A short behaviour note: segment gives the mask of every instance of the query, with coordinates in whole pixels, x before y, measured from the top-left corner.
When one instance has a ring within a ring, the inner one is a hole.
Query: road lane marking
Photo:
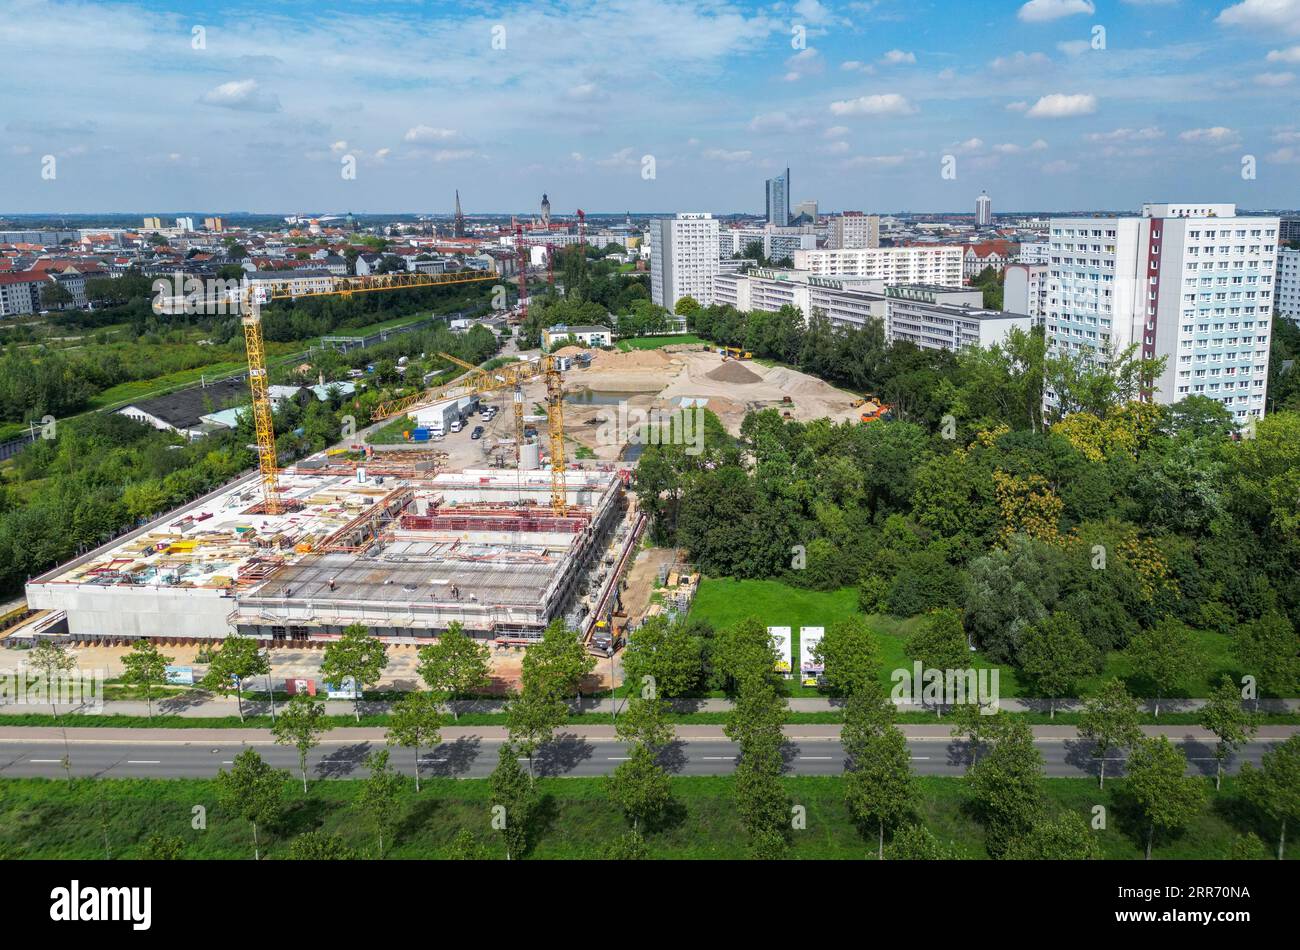
[[[607,761],[629,761],[631,757],[619,757],[607,756]]]
[[[161,764],[159,760],[127,760],[127,764],[139,765],[142,764]]]
[[[40,764],[57,764],[61,763],[61,760],[57,759],[31,759],[30,762]]]
[[[799,756],[798,758],[801,760],[824,760],[828,761],[834,758],[831,756]]]
[[[911,756],[911,759],[916,760],[928,760],[931,758],[928,756]]]

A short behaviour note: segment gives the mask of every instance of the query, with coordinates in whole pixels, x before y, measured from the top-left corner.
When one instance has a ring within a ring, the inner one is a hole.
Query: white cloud
[[[1226,127],[1216,126],[1217,127],[1200,128],[1184,131],[1178,136],[1182,141],[1197,143],[1224,144],[1234,141],[1239,137],[1237,131]]]
[[[1020,20],[1027,23],[1046,22],[1077,14],[1091,14],[1095,12],[1095,5],[1089,0],[1030,0],[1019,9],[1017,16]]]
[[[1267,54],[1266,59],[1269,62],[1277,62],[1293,64],[1300,63],[1300,45],[1296,45],[1285,49],[1272,50]]]
[[[823,134],[827,138],[837,138],[848,134],[850,130],[847,126],[837,125],[827,128]]]
[[[814,120],[808,117],[799,117],[793,116],[783,111],[756,115],[748,125],[750,132],[763,133],[775,132],[788,133],[807,129],[815,125]]]
[[[956,70],[952,68],[946,68],[937,73],[937,78],[943,81],[948,81],[954,79],[956,76]]]
[[[408,129],[404,136],[406,142],[415,143],[445,142],[455,139],[459,134],[455,129],[433,127],[421,124]]]
[[[1067,94],[1055,93],[1040,98],[1026,113],[1031,118],[1063,118],[1093,114],[1096,110],[1097,104],[1096,96],[1090,94]]]
[[[883,116],[896,116],[914,114],[917,110],[904,96],[894,93],[861,96],[856,99],[842,100],[831,103],[830,108],[832,114],[850,116],[860,115]]]
[[[228,82],[220,85],[202,95],[200,101],[206,104],[241,111],[264,112],[279,112],[281,107],[278,97],[261,89],[255,79],[247,79]]]
[[[748,150],[728,150],[716,148],[706,149],[703,153],[703,158],[708,160],[732,163],[749,161],[752,157],[752,152]]]
[[[1072,162],[1065,160],[1055,160],[1044,164],[1041,170],[1048,175],[1066,174],[1077,171],[1079,167],[1077,163]]]
[[[604,167],[616,167],[634,165],[638,164],[631,147],[625,147],[617,151],[607,158],[597,160],[596,165]]]
[[[850,151],[849,143],[841,140],[832,142],[820,149],[826,154],[833,155],[845,154]]]
[[[432,160],[436,162],[456,161],[483,157],[472,149],[439,149],[432,153]]]
[[[1018,51],[1009,56],[998,57],[991,61],[990,66],[995,72],[1004,73],[1018,73],[1039,70],[1051,64],[1050,58],[1041,52],[1027,53],[1023,51]]]
[[[1265,156],[1268,161],[1275,163],[1283,164],[1300,163],[1300,149],[1287,146],[1276,150],[1270,153]]]
[[[569,88],[566,94],[567,98],[577,101],[587,101],[597,97],[599,93],[599,88],[596,84],[589,82],[583,82]]]
[[[983,147],[984,141],[977,137],[973,137],[955,145],[954,150],[961,152],[968,152],[975,151]]]
[[[1063,41],[1056,44],[1057,49],[1068,56],[1076,56],[1088,52],[1091,48],[1091,43],[1087,40],[1081,39],[1077,40]]]
[[[817,49],[809,47],[788,58],[786,64],[788,70],[784,78],[788,81],[796,81],[805,77],[822,73],[824,68],[824,64]]]
[[[1258,74],[1254,77],[1254,81],[1259,85],[1269,87],[1278,87],[1291,84],[1295,78],[1295,74],[1291,72],[1267,72]]]
[[[346,151],[348,144],[346,140],[340,140],[330,144],[330,151],[336,153],[336,154],[341,152]]]
[[[894,155],[857,156],[846,160],[842,164],[845,168],[864,167],[890,167],[899,165],[906,161],[908,156],[900,154]]]
[[[1300,0],[1244,0],[1224,9],[1216,18],[1215,22],[1225,26],[1235,26],[1261,30],[1276,31],[1291,35],[1300,33]]]
[[[916,60],[915,54],[909,51],[905,51],[898,49],[892,49],[887,52],[880,58],[879,62],[886,65],[915,64]]]
[[[1029,104],[1024,101],[1013,101],[1005,106],[1006,110],[1014,112],[1026,112],[1029,108]]]
[[[1099,143],[1110,143],[1148,141],[1156,140],[1164,137],[1165,133],[1157,127],[1152,126],[1139,129],[1125,127],[1116,129],[1109,132],[1090,133],[1085,136],[1086,140]]]
[[[867,74],[874,74],[875,70],[873,66],[864,62],[856,60],[850,60],[842,63],[840,67],[842,71],[857,72],[861,72]]]

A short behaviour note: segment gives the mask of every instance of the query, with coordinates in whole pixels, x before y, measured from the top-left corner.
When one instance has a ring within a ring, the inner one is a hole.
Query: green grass
[[[154,780],[12,779],[0,781],[0,855],[7,859],[97,859],[105,857],[105,834],[112,858],[139,858],[148,836],[157,833],[182,837],[185,859],[251,859],[253,846],[248,823],[218,805],[215,781],[191,779]],[[491,859],[505,856],[499,839],[490,829],[490,788],[487,781],[427,778],[418,795],[409,779],[401,792],[399,823],[387,855],[394,858],[446,858],[457,832],[470,830]],[[600,857],[610,842],[627,831],[628,823],[608,799],[602,778],[539,779],[540,808],[531,828],[529,859],[587,859]],[[674,815],[645,836],[652,857],[680,859],[731,859],[748,857],[746,836],[734,805],[732,777],[674,777]],[[358,801],[363,782],[317,780],[304,796],[299,783],[285,782],[283,818],[260,831],[264,857],[285,858],[293,837],[316,828],[342,837],[347,844],[366,856],[375,856],[375,833]],[[874,857],[874,837],[864,838],[855,827],[844,804],[841,778],[800,776],[782,780],[793,801],[807,809],[807,829],[791,833],[790,857],[804,859],[860,859]],[[1252,830],[1268,843],[1275,840],[1277,830],[1244,802],[1230,777],[1201,813],[1180,832],[1157,839],[1154,858],[1213,859],[1226,856],[1236,836]],[[1091,779],[1047,779],[1043,804],[1048,813],[1072,812],[1089,819],[1096,804],[1107,807],[1107,828],[1095,834],[1103,858],[1140,860],[1142,829],[1126,799],[1123,780],[1113,780],[1101,791]],[[983,828],[971,817],[969,789],[960,778],[919,778],[921,796],[916,816],[962,859],[986,858]],[[206,809],[206,829],[192,828],[196,804]]]
[[[408,442],[403,436],[403,432],[412,431],[419,425],[414,419],[408,416],[402,416],[386,424],[368,435],[365,441],[370,444],[391,444]],[[427,444],[432,445],[431,439]]]
[[[705,619],[717,627],[726,627],[753,615],[769,626],[791,626],[795,662],[799,657],[799,626],[827,626],[835,620],[858,614],[856,592],[852,587],[829,592],[808,591],[774,580],[736,580],[724,578],[703,578],[691,615]],[[1233,654],[1231,637],[1213,631],[1195,630],[1196,647],[1204,662],[1198,672],[1170,698],[1206,697],[1224,674],[1238,681],[1243,672]],[[882,683],[890,684],[890,671],[910,668],[913,661],[903,646],[922,618],[901,618],[885,615],[870,615],[868,619],[880,647]],[[1152,686],[1122,651],[1108,654],[1102,673],[1082,679],[1077,692],[1084,696],[1096,691],[1107,678],[1120,677],[1135,696],[1155,696]],[[979,650],[972,654],[972,666],[977,669],[999,669],[999,695],[1008,698],[1032,696],[1032,690],[1018,675],[1014,667],[989,661]],[[815,690],[791,685],[791,695],[818,695]]]
[[[635,337],[617,341],[617,346],[620,351],[626,352],[633,349],[642,350],[655,349],[670,345],[681,344],[701,344],[707,342],[702,338],[692,334],[678,334],[680,335]]]

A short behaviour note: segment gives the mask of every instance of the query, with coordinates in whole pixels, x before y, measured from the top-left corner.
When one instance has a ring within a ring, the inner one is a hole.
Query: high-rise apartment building
[[[188,232],[195,231],[194,220],[192,217],[179,217],[175,219],[175,225],[177,229]]]
[[[1223,402],[1240,424],[1264,415],[1279,224],[1278,217],[1237,216],[1234,204],[1144,204],[1141,216],[1052,218],[1050,229],[1050,263],[1045,324],[1049,350],[1104,362],[1135,344],[1138,357],[1165,358],[1164,372],[1154,382],[1153,400],[1170,405],[1190,395],[1202,395]]]
[[[673,218],[655,219],[650,222],[649,231],[651,266],[651,295],[653,303],[673,310],[679,299],[688,295],[704,306],[713,303],[713,281],[719,270],[719,222],[708,213],[679,213]]]
[[[789,200],[790,188],[790,174],[788,166],[783,174],[774,178],[766,180],[765,184],[766,198],[766,219],[768,223],[780,227],[788,226],[791,217]]]
[[[815,200],[804,200],[799,202],[794,206],[792,223],[796,222],[806,224],[815,225],[818,218],[818,202]]]
[[[1004,271],[1003,310],[1028,315],[1033,326],[1041,325],[1044,321],[1048,296],[1049,264],[1012,263],[1006,265]]]
[[[1279,248],[1276,275],[1276,309],[1279,314],[1295,322],[1300,322],[1300,249]]]
[[[976,202],[976,227],[988,227],[992,225],[992,205],[991,200],[985,192],[982,191]]]
[[[827,247],[833,249],[879,248],[880,232],[880,220],[878,215],[867,215],[857,211],[847,211],[831,218]]]

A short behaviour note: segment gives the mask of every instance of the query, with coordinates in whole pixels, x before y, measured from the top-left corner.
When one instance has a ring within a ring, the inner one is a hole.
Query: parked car
[[[459,420],[454,420],[450,426],[450,430],[452,433],[461,431],[463,427],[463,423]]]
[[[484,426],[476,426],[473,430],[471,434],[471,439],[476,440],[480,439],[484,432]]]

